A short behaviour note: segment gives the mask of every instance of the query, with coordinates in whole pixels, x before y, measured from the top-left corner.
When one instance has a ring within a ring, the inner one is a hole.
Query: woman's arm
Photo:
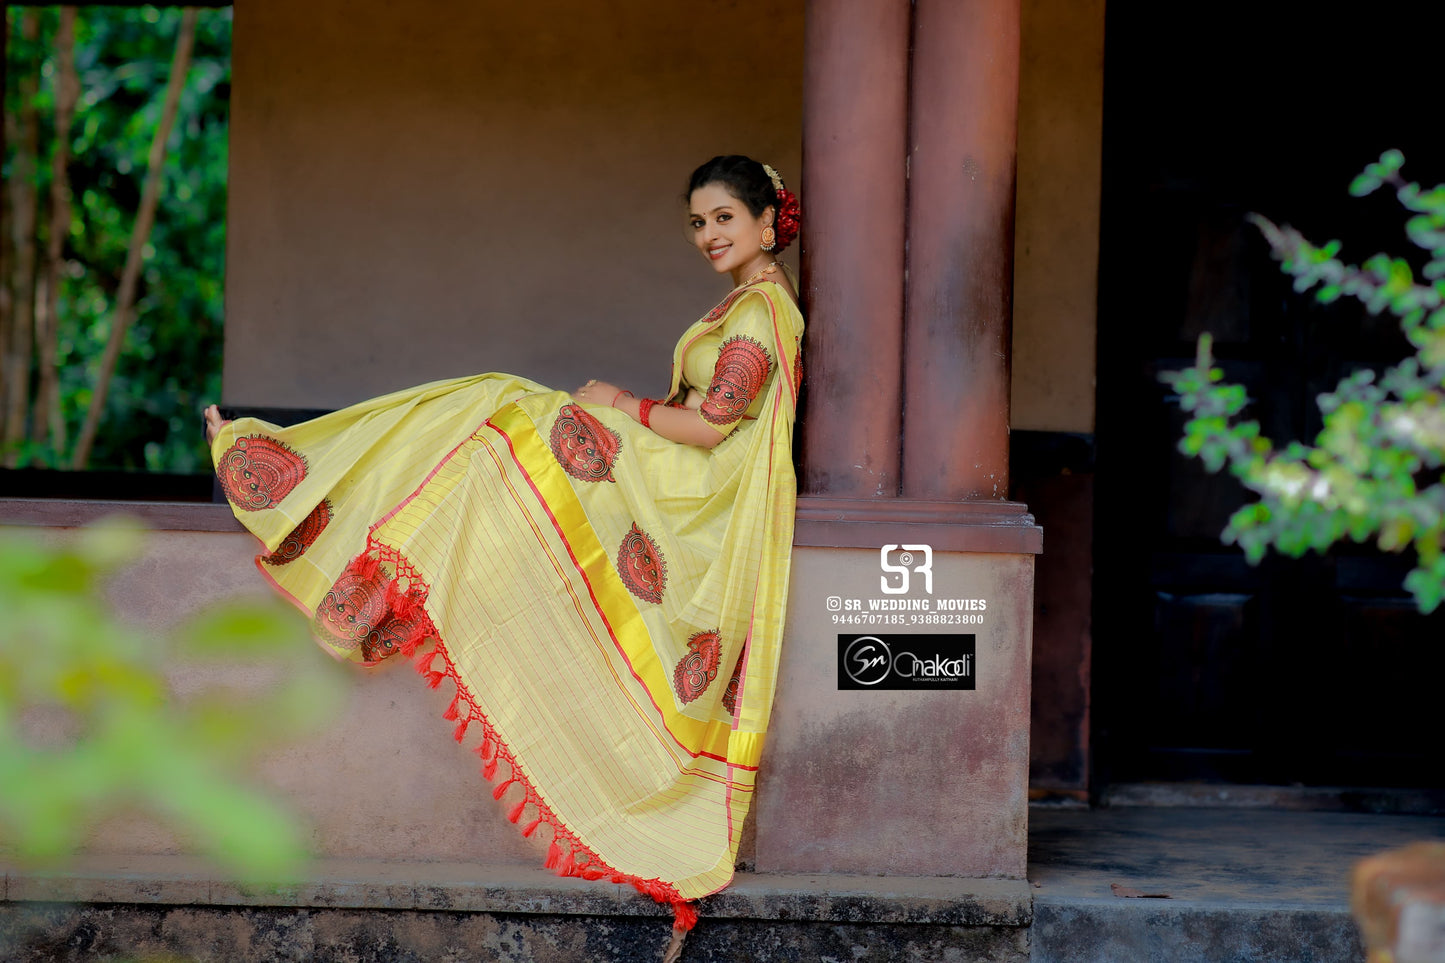
[[[674,408],[654,403],[648,419],[651,430],[669,440],[710,449],[719,443],[726,435],[709,425],[695,408]],[[586,404],[612,405],[640,423],[641,400],[633,397],[616,386],[605,382],[592,382],[576,389],[572,394],[575,399]]]
[[[649,416],[649,425],[655,433],[670,440],[711,449],[727,436],[706,423],[696,408],[674,408],[658,404],[652,406]],[[640,421],[641,400],[625,396],[618,400],[616,406],[635,420]]]

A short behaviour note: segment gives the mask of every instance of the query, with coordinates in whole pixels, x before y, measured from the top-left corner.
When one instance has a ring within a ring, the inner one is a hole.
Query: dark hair
[[[693,192],[709,184],[718,183],[745,205],[754,217],[759,217],[767,207],[772,206],[777,211],[780,205],[778,195],[761,163],[743,155],[719,155],[698,167],[691,175],[686,196],[690,197]]]

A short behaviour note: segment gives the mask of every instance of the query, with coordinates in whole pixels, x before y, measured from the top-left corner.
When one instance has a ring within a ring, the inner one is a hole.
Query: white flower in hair
[[[762,166],[765,173],[769,178],[776,192],[782,192],[784,188],[783,182],[779,173],[769,165],[763,164]]]

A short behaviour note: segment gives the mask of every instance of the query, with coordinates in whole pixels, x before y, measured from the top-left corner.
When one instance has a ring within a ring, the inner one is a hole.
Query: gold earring
[[[761,236],[761,249],[764,251],[772,251],[776,243],[776,235],[773,227],[769,226],[763,229]]]

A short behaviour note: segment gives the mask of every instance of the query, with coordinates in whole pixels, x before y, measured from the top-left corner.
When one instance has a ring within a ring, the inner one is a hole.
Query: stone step
[[[1266,902],[1124,899],[1037,896],[1034,903],[1030,963],[1230,963],[1359,963],[1365,958],[1356,926],[1348,908]]]
[[[503,959],[520,963],[658,959],[670,933],[670,912],[628,887],[553,876],[546,870],[456,863],[407,863],[334,859],[317,861],[305,883],[249,889],[224,881],[204,862],[185,856],[90,856],[61,873],[6,872],[0,912],[0,960],[101,959],[114,955],[171,954],[194,960],[451,961]],[[688,939],[686,961],[797,960],[895,961],[981,959],[1026,962],[1032,895],[1022,880],[742,873],[726,891],[700,901],[700,922]]]

